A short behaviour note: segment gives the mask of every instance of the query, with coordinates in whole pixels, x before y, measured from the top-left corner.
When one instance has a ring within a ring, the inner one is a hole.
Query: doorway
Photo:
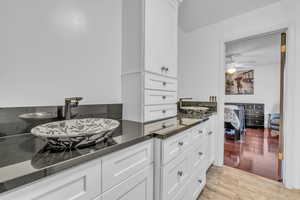
[[[281,181],[281,177],[283,141],[283,133],[282,129],[283,121],[283,103],[284,73],[286,53],[286,30],[278,32],[274,32],[257,36],[250,37],[225,43],[225,65],[224,67],[225,75],[224,122],[224,164],[228,166],[236,168],[274,180]]]

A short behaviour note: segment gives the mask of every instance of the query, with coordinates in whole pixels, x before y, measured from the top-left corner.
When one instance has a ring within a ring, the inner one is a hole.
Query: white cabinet
[[[201,170],[200,170],[195,174],[192,176],[189,182],[189,185],[188,185],[190,197],[189,200],[197,200],[206,183],[206,171],[207,170],[203,169]]]
[[[177,117],[175,117],[170,119],[164,120],[163,120],[156,122],[144,125],[144,133],[145,135],[149,135],[153,133],[158,132],[162,134],[166,133],[176,128],[177,124]]]
[[[147,140],[147,141],[137,144],[95,160],[67,170],[63,171],[52,176],[47,177],[36,182],[6,193],[0,195],[0,200],[115,200],[119,199],[126,200],[131,200],[135,199],[140,200],[153,200],[153,140]]]
[[[103,191],[106,191],[116,185],[133,175],[138,171],[146,167],[151,164],[152,164],[153,160],[153,145],[152,141],[148,141],[141,143],[125,149],[106,156],[102,158],[102,169]]]
[[[177,93],[175,92],[160,91],[156,90],[145,90],[145,105],[151,105],[168,104],[173,104],[173,105],[177,103]]]
[[[208,142],[207,140],[208,146],[207,144],[208,158],[208,166],[206,167],[210,167],[213,164],[215,160],[216,148],[216,116],[212,116],[208,122],[207,138]]]
[[[27,185],[21,188],[3,195],[4,196],[0,195],[0,200],[65,200],[69,199],[76,200],[90,200],[101,194],[101,160],[96,160],[68,170],[62,172],[38,181],[35,183]]]
[[[191,196],[189,188],[190,184],[188,182],[186,185],[181,188],[178,192],[178,193],[174,198],[174,200],[191,200]]]
[[[208,142],[208,135],[207,133],[210,128],[210,119],[196,126],[164,140],[155,140],[155,194],[155,200],[196,200],[206,184],[206,174],[208,163],[208,148],[210,144]]]
[[[145,62],[145,69],[146,71],[173,77],[177,77],[177,28],[178,4],[177,0],[145,0]]]
[[[170,117],[177,115],[177,109],[170,110],[168,106],[176,106],[177,98],[177,49],[178,17],[178,7],[181,0],[124,0],[122,7],[122,14],[123,30],[122,39],[123,43],[122,48],[122,94],[124,113],[123,119],[136,121],[147,122]],[[154,107],[148,107],[155,105],[166,105],[159,111],[153,111]]]
[[[167,166],[163,168],[162,177],[162,195],[164,200],[173,200],[174,198],[177,194],[179,190],[185,186],[190,176],[190,172],[189,157],[187,153],[184,153],[177,158],[172,162],[167,165]]]
[[[162,156],[161,160],[162,164],[166,164],[170,161],[174,159],[187,150],[190,146],[190,130],[187,130],[170,138],[162,142]]]
[[[126,180],[120,184],[116,186],[102,195],[102,199],[105,200],[153,200],[153,167],[151,164],[151,166],[140,171],[135,173],[135,175]]]
[[[177,108],[176,104],[171,104],[167,105],[161,105],[145,106],[144,111],[145,111],[144,116],[145,121],[153,121],[155,120],[167,118],[176,116],[177,114]]]
[[[162,76],[150,73],[145,73],[145,89],[153,90],[170,91],[176,92],[177,90],[177,80],[175,79]]]
[[[202,123],[191,129],[191,141],[192,145],[196,145],[197,146],[201,144],[199,143],[203,143],[201,142],[206,139],[207,133],[207,126],[205,122],[203,123]]]
[[[207,151],[206,151],[208,144],[204,141],[203,141],[197,145],[191,148],[190,153],[190,160],[192,173],[199,171],[201,169],[205,169],[205,168],[207,164]]]

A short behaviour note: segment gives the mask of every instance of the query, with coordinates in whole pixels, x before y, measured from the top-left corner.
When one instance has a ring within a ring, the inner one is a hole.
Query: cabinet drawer
[[[190,130],[187,130],[179,134],[169,138],[163,141],[162,146],[162,163],[165,164],[174,159],[189,148],[190,144]]]
[[[175,92],[158,91],[156,90],[145,90],[145,105],[149,105],[166,104],[176,104],[177,102],[177,93]]]
[[[142,169],[149,165],[153,162],[153,144],[151,140],[128,148],[104,157],[103,156],[102,163],[103,185],[103,191],[107,191],[107,190],[123,181],[136,173],[137,171]]]
[[[190,171],[188,154],[184,153],[171,162],[163,168],[162,185],[162,195],[164,200],[173,200],[174,198],[178,193],[178,191],[184,187],[188,180],[190,176]]]
[[[206,135],[207,131],[207,122],[205,122],[203,123],[198,125],[191,130],[191,143],[194,145],[200,145],[198,144],[202,143],[202,141],[206,139],[207,133]]]
[[[175,200],[191,200],[191,196],[189,187],[190,185],[189,181],[184,187],[180,189],[178,193],[174,199]]]
[[[172,91],[176,92],[177,90],[177,80],[175,79],[165,77],[153,74],[147,73],[145,73],[145,89],[160,90],[168,91]]]
[[[206,166],[208,161],[207,160],[207,146],[208,146],[206,142],[204,140],[201,144],[197,144],[199,145],[193,147],[190,153],[190,157],[191,169],[192,173],[199,171],[200,169],[204,169]]]
[[[55,200],[64,200],[68,199],[77,200],[82,200],[93,199],[97,196],[101,194],[101,161],[97,160],[72,169],[67,170],[55,175],[48,177],[30,185],[22,187],[20,190],[14,191],[8,193],[3,196],[0,195],[0,200]]]
[[[170,105],[165,105],[149,106],[145,106],[144,121],[151,121],[165,118],[172,117],[177,115],[177,106],[176,104],[172,104]]]
[[[145,135],[148,135],[154,133],[161,133],[168,132],[170,130],[174,129],[177,125],[177,117],[175,117],[170,119],[169,119],[145,125],[144,128]]]
[[[188,187],[190,191],[188,192],[192,197],[191,196],[190,200],[197,200],[206,183],[206,174],[205,170],[202,170],[197,173],[198,174],[192,175],[192,176],[189,182],[189,187]]]
[[[135,173],[136,174],[115,187],[110,190],[106,192],[102,195],[102,200],[121,200],[119,199],[126,200],[153,200],[153,165],[150,166],[140,171]]]

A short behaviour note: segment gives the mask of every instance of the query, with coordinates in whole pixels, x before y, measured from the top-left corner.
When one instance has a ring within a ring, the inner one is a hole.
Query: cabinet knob
[[[198,133],[201,134],[204,132],[201,130],[199,130]]]
[[[178,174],[177,172],[178,176],[182,177],[183,175],[183,171],[178,171]]]
[[[201,156],[204,154],[201,152],[199,152],[198,155]]]
[[[166,96],[162,96],[162,99],[166,99]]]
[[[162,66],[161,69],[162,72],[166,70],[167,68],[164,66]]]
[[[162,113],[165,114],[166,112],[166,110],[162,110]]]
[[[165,123],[164,125],[163,123],[162,128],[165,129],[166,127]]]
[[[202,180],[200,179],[197,181],[201,184],[202,184]]]
[[[178,145],[183,146],[184,143],[182,141],[178,143]]]
[[[165,71],[168,72],[169,70],[169,68],[166,68]]]
[[[209,130],[208,135],[212,135],[213,133],[214,132],[210,131]]]
[[[167,83],[165,82],[161,83],[164,85],[162,86],[166,86]]]

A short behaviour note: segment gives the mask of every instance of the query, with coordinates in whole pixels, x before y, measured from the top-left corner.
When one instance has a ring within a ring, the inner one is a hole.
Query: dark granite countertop
[[[207,120],[207,116],[205,119],[177,119],[177,125],[171,130],[164,133],[144,133],[144,127],[146,124],[130,121],[123,120],[118,128],[114,132],[112,138],[93,146],[81,149],[59,152],[53,152],[45,149],[45,142],[38,138],[30,134],[23,134],[5,137],[0,138],[0,194],[7,191],[56,173],[102,156],[130,146],[150,139],[156,137],[163,139],[167,138],[182,131],[192,127]]]

